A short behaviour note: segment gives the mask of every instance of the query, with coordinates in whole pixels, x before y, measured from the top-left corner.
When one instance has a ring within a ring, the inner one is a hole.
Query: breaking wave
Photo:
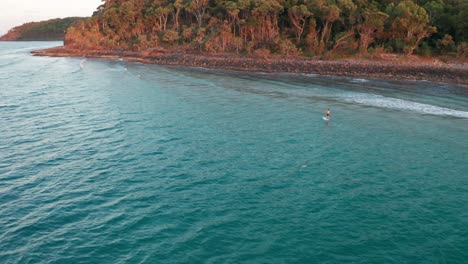
[[[426,114],[442,116],[448,116],[460,118],[464,118],[468,119],[468,112],[459,110],[436,106],[428,104],[414,102],[395,98],[391,98],[380,95],[361,94],[357,93],[355,94],[351,94],[343,95],[342,98],[345,102],[352,103],[356,103],[369,106],[397,110],[411,111],[423,114]]]

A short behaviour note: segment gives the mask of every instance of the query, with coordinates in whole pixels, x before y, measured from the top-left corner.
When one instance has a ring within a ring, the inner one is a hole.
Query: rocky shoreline
[[[404,61],[400,59],[386,58],[375,60],[352,59],[332,60],[323,60],[304,58],[258,58],[237,56],[232,54],[223,54],[189,53],[182,51],[167,51],[155,49],[150,51],[136,52],[122,51],[85,50],[71,49],[64,46],[31,52],[37,56],[68,57],[78,57],[120,59],[128,61],[153,64],[210,68],[243,71],[304,73],[315,74],[345,76],[367,78],[421,80],[468,85],[468,63],[444,63],[436,60],[426,61]]]

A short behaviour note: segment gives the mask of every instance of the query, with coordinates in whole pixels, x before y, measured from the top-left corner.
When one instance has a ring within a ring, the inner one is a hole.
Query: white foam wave
[[[365,79],[357,78],[353,78],[351,81],[351,82],[356,83],[362,83],[369,82],[369,80]]]
[[[347,102],[352,103],[356,103],[375,107],[416,112],[424,114],[428,114],[442,116],[448,116],[468,119],[468,112],[466,111],[456,110],[448,108],[442,107],[426,104],[409,101],[404,100],[395,98],[391,98],[379,95],[357,94],[348,94],[341,97]]]
[[[85,65],[86,59],[84,59],[80,61],[80,68],[83,69],[84,69]]]

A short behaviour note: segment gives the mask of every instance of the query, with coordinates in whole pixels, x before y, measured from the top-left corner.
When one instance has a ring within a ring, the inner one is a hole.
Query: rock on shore
[[[178,51],[166,51],[159,49],[148,50],[143,52],[119,51],[87,50],[72,49],[65,47],[58,47],[44,50],[34,51],[32,53],[38,56],[106,58],[115,59],[120,58],[129,61],[139,62],[151,64],[170,65],[224,69],[244,71],[275,72],[307,73],[316,74],[372,78],[384,78],[418,80],[463,84],[468,85],[468,65],[463,63],[452,64],[432,61],[431,62],[392,60],[371,60],[355,59],[333,60],[323,60],[303,58],[257,58],[237,56],[232,54],[223,54],[189,53]]]

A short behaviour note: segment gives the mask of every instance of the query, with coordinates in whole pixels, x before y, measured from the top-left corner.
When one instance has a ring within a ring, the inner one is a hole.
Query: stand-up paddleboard
[[[326,117],[322,117],[324,121],[328,121],[326,122],[330,121],[330,119]]]

